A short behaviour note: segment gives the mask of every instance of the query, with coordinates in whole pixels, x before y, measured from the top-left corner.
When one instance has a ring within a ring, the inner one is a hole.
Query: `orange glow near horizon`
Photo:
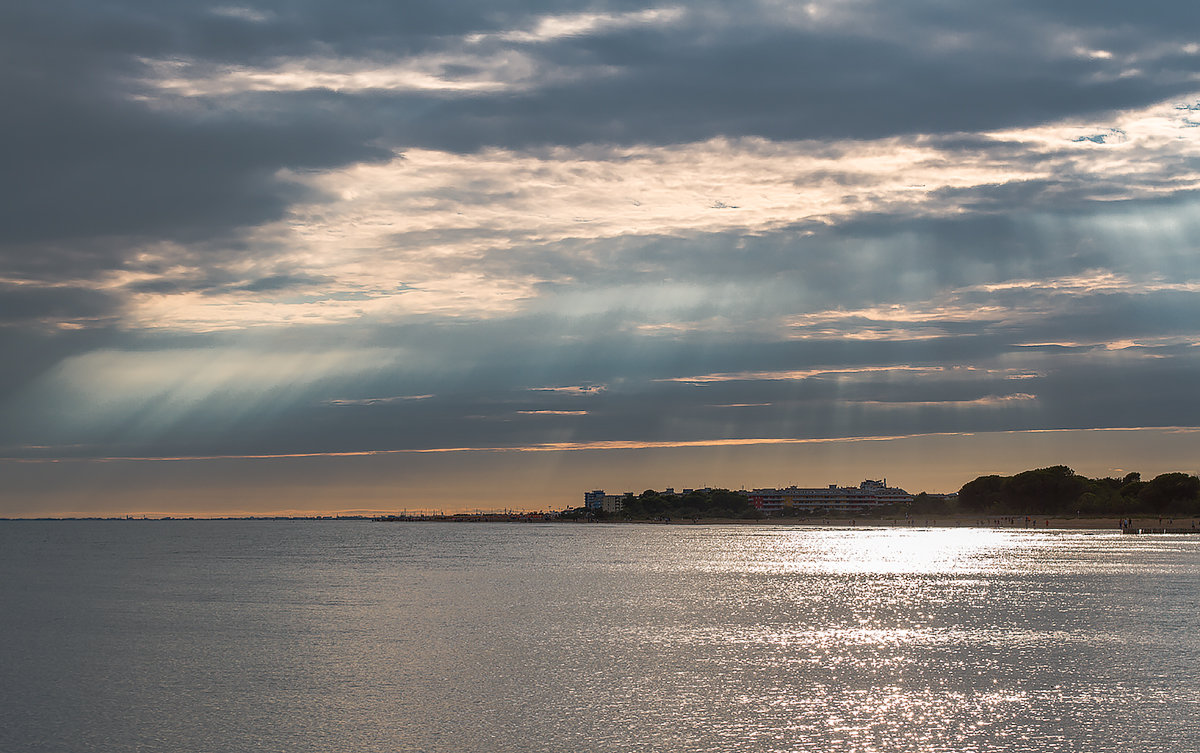
[[[127,515],[202,517],[395,513],[401,511],[447,512],[559,510],[580,505],[582,492],[592,489],[638,493],[647,488],[745,488],[799,485],[856,484],[864,478],[881,478],[910,491],[952,492],[977,476],[1064,464],[1090,477],[1119,476],[1135,470],[1147,477],[1174,471],[1197,473],[1196,458],[1200,453],[1200,427],[1130,428],[1119,429],[1052,430],[850,438],[846,439],[643,443],[639,442],[565,443],[527,448],[486,448],[261,456],[144,459],[3,461],[10,484],[0,501],[0,517],[121,517]]]

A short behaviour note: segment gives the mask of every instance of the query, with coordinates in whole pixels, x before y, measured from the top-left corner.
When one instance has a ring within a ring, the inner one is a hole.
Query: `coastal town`
[[[746,497],[748,504],[764,515],[777,514],[792,511],[860,512],[888,505],[912,503],[914,497],[902,488],[888,486],[885,480],[864,480],[857,486],[843,487],[832,483],[826,487],[811,487],[759,488],[734,492]],[[584,492],[584,509],[609,513],[621,513],[627,500],[634,497],[631,491],[620,495],[606,494],[603,489]],[[674,488],[667,488],[662,494],[675,495]],[[693,493],[698,490],[683,489],[681,495]],[[715,489],[705,488],[698,491],[711,494]],[[951,497],[957,494],[937,496]]]
[[[759,488],[735,491],[708,487],[676,491],[672,486],[661,491],[649,489],[639,494],[632,492],[611,494],[600,488],[584,492],[582,506],[542,513],[503,511],[445,514],[406,514],[381,516],[375,519],[383,521],[416,520],[455,520],[467,522],[522,521],[567,519],[659,519],[673,515],[686,517],[745,518],[783,517],[813,513],[834,514],[859,514],[890,509],[894,511],[912,505],[914,496],[902,488],[889,486],[885,480],[868,479],[855,486],[800,487],[793,485],[782,488]],[[921,493],[924,498],[945,501],[954,499],[958,494],[932,495]]]
[[[499,511],[408,513],[380,516],[374,520],[630,522],[712,521],[769,522],[843,520],[853,524],[854,518],[911,525],[919,518],[927,524],[1023,526],[1052,526],[1118,528],[1124,531],[1195,532],[1200,514],[1200,477],[1178,472],[1161,474],[1146,482],[1137,471],[1118,477],[1089,478],[1061,465],[1024,471],[1011,476],[988,475],[979,477],[952,493],[911,493],[882,479],[866,479],[853,486],[830,485],[817,487],[758,488],[735,490],[710,487],[654,490],[611,494],[600,488],[583,492],[582,505],[538,512],[509,510]]]

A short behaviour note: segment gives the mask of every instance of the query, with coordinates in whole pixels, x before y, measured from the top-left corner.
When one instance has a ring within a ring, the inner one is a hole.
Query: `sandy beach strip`
[[[828,517],[741,519],[700,518],[696,519],[678,517],[670,520],[669,524],[750,525],[816,527],[851,527],[978,528],[1062,530],[1121,530],[1121,517],[1090,517],[1004,516],[959,515],[955,516],[917,516],[906,518],[887,517],[883,518],[846,516]],[[1200,535],[1200,517],[1135,517],[1126,519],[1133,530],[1162,529],[1183,529],[1196,530]],[[661,524],[667,521],[628,521],[639,523]]]

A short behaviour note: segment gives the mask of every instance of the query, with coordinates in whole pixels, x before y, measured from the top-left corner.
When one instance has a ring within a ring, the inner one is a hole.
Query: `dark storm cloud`
[[[660,144],[697,141],[718,137],[755,136],[780,140],[843,138],[871,139],[900,134],[961,131],[1029,125],[1051,118],[1145,104],[1179,92],[1179,85],[1124,80],[1080,87],[1082,73],[1049,80],[1037,75],[1001,75],[991,66],[970,74],[955,66],[955,61],[913,61],[904,49],[880,50],[876,43],[848,39],[840,45],[793,36],[766,41],[766,50],[751,42],[743,48],[663,51],[661,59],[583,87],[572,85],[543,89],[524,96],[479,97],[447,103],[395,134],[401,142],[467,151],[493,145],[527,148],[550,144],[578,145],[587,143]],[[774,71],[747,81],[751,69]],[[895,78],[880,73],[899,69],[906,73]]]
[[[539,51],[549,67],[591,65],[608,73],[584,86],[573,83],[540,88],[523,95],[476,96],[449,103],[426,114],[397,137],[442,148],[471,150],[486,145],[529,147],[548,144],[688,142],[716,137],[759,136],[774,139],[876,138],[900,134],[969,132],[1031,125],[1069,116],[1096,116],[1120,108],[1141,106],[1193,91],[1200,58],[1180,53],[1145,59],[1144,46],[1154,49],[1173,41],[1180,47],[1193,41],[1177,27],[1163,31],[1178,19],[1164,7],[1127,15],[1119,35],[1087,15],[1029,9],[1012,15],[995,6],[937,16],[909,3],[892,9],[874,8],[840,28],[780,28],[767,11],[732,20],[723,34],[694,19],[656,29],[617,30],[580,40],[568,40]],[[1067,32],[1077,32],[1083,41],[1124,43],[1138,59],[1136,67],[1114,52],[1113,58],[1090,58],[1063,45]]]
[[[372,0],[350,0],[333,5],[321,0],[241,3],[216,0],[118,0],[96,3],[71,3],[54,0],[41,3],[12,3],[0,12],[6,39],[17,49],[28,47],[24,54],[45,51],[44,61],[85,59],[114,66],[130,66],[134,56],[196,56],[215,61],[245,63],[291,55],[306,55],[318,51],[349,56],[367,51],[410,52],[449,36],[508,28],[544,11],[567,12],[587,5],[579,2],[525,3],[520,7],[498,8],[488,3],[430,0],[395,3]]]
[[[379,159],[385,152],[365,144],[366,129],[317,116],[296,123],[284,115],[266,123],[221,116],[200,123],[174,114],[148,112],[134,103],[103,101],[56,101],[29,108],[26,92],[1,92],[16,105],[16,113],[5,118],[0,136],[13,151],[0,199],[0,218],[7,243],[77,240],[98,236],[145,238],[199,239],[278,217],[298,195],[296,188],[275,178],[277,169],[333,167],[350,161]]]
[[[156,106],[144,99],[145,59],[247,65],[314,55],[385,59],[434,49],[454,51],[462,35],[528,27],[539,12],[626,11],[632,4],[525,5],[503,9],[468,3],[255,4],[127,3],[74,6],[69,13],[54,4],[8,6],[0,15],[0,43],[7,52],[0,96],[6,104],[0,135],[8,150],[0,211],[5,244],[92,241],[99,235],[124,239],[109,250],[111,266],[139,239],[215,237],[278,217],[299,195],[276,171],[331,167],[387,157],[381,137],[400,147],[419,144],[467,150],[489,145],[528,147],[592,142],[671,143],[719,136],[782,138],[861,137],[990,129],[1153,102],[1188,89],[1197,56],[1177,55],[1139,62],[1139,74],[1120,77],[1121,61],[1079,59],[1045,48],[1045,26],[1077,30],[1098,42],[1125,42],[1134,54],[1151,41],[1181,40],[1179,10],[1160,3],[1123,18],[1120,35],[1108,29],[1119,8],[1077,15],[1068,9],[946,11],[939,7],[873,8],[840,28],[778,28],[768,11],[752,7],[722,33],[714,33],[713,11],[694,5],[680,22],[654,28],[621,28],[539,44],[511,43],[548,68],[598,66],[609,73],[597,79],[536,87],[527,93],[414,95],[308,93],[235,95],[192,107]],[[998,45],[987,23],[1014,30],[1013,37]],[[959,46],[938,42],[961,37]]]
[[[466,3],[275,3],[243,8],[225,3],[130,2],[86,4],[16,3],[0,8],[0,99],[4,104],[0,127],[5,179],[0,187],[0,271],[43,278],[79,275],[119,267],[139,244],[162,239],[183,240],[228,239],[231,232],[276,218],[300,195],[296,187],[276,176],[279,169],[306,170],[381,159],[391,154],[375,142],[383,127],[370,111],[355,114],[333,96],[300,94],[273,104],[268,96],[244,108],[232,99],[192,108],[156,106],[145,98],[146,60],[196,59],[214,64],[249,64],[282,56],[398,54],[422,49],[443,36],[519,22],[534,8],[505,12]]]
[[[33,324],[43,321],[107,319],[116,315],[121,307],[121,299],[106,292],[77,287],[42,288],[29,286],[19,286],[0,283],[0,327]]]
[[[378,129],[322,110],[239,113],[235,110],[153,108],[141,99],[137,77],[145,75],[144,57],[185,55],[197,50],[240,58],[269,46],[262,39],[232,36],[205,25],[239,24],[211,16],[202,4],[138,3],[103,3],[62,8],[56,3],[7,5],[0,13],[0,45],[4,50],[0,97],[4,104],[0,138],[5,146],[5,180],[0,191],[0,243],[13,254],[26,255],[29,248],[17,244],[40,243],[38,254],[59,258],[60,248],[45,241],[90,244],[99,252],[97,237],[112,236],[122,239],[97,255],[103,265],[115,265],[127,247],[147,238],[192,239],[210,237],[279,216],[298,192],[274,176],[280,168],[319,168],[381,158],[388,152],[368,143]],[[227,50],[214,49],[209,39],[223,39]],[[301,44],[308,49],[317,41],[305,36]]]

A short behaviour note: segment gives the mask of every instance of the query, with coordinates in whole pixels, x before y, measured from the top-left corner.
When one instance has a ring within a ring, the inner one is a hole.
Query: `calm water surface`
[[[781,527],[546,525],[269,521],[0,522],[0,751],[462,751],[1200,751],[1200,538],[988,529],[806,529]]]

